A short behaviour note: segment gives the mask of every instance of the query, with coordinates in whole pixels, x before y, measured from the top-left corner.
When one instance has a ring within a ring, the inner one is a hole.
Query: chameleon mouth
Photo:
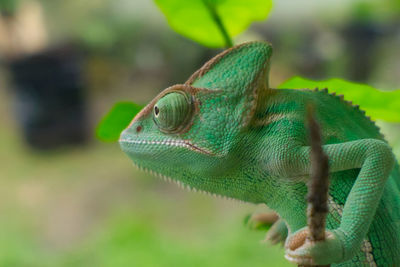
[[[213,193],[195,188],[190,185],[178,180],[174,179],[170,177],[157,172],[139,165],[133,161],[133,165],[139,170],[145,172],[162,179],[167,182],[174,183],[178,185],[181,189],[184,189],[191,192],[198,192],[206,195],[215,197],[216,198],[221,198],[227,200],[237,201],[241,203],[245,203],[245,202],[239,199],[237,199],[214,193]]]
[[[187,148],[193,151],[199,152],[203,154],[210,155],[210,156],[214,155],[213,153],[205,149],[199,147],[191,143],[190,141],[186,140],[164,140],[160,141],[156,140],[152,141],[146,140],[140,140],[124,139],[120,139],[119,141],[120,143],[131,144],[143,144],[160,145],[169,146],[182,147]]]

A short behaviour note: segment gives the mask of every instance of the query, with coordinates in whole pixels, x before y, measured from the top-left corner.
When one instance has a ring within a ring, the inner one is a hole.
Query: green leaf
[[[369,116],[374,120],[383,120],[389,122],[400,122],[400,90],[388,91],[382,91],[368,85],[351,82],[335,78],[322,81],[314,81],[299,77],[293,77],[279,86],[279,88],[302,89],[306,88],[310,89],[317,88],[328,88],[329,92],[335,92],[338,94],[343,94],[345,99],[353,102],[353,104],[358,104],[366,113]]]
[[[97,138],[103,141],[108,142],[113,142],[118,141],[121,132],[127,127],[134,117],[143,107],[137,104],[130,102],[119,102],[114,104],[110,111],[104,116],[98,125],[96,130],[96,134]]]
[[[252,22],[264,20],[268,15],[272,7],[272,0],[181,0],[154,0],[155,2],[165,15],[170,26],[177,32],[206,46],[213,47],[223,47],[226,43],[223,35],[217,25],[208,7],[212,7],[220,18],[227,32],[230,37],[236,36],[249,27]]]

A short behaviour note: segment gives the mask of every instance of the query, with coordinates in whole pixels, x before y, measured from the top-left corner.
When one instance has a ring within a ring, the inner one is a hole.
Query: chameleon
[[[363,266],[400,266],[400,175],[399,166],[388,144],[373,121],[368,118],[362,110],[327,90],[291,89],[274,89],[269,87],[269,70],[273,47],[267,42],[255,41],[235,46],[222,52],[207,62],[184,83],[166,88],[136,115],[128,127],[121,133],[119,142],[122,149],[138,168],[174,182],[190,190],[199,191],[256,204],[263,203],[280,216],[270,230],[272,239],[285,242],[285,257],[292,262],[302,265]],[[305,118],[307,105],[313,105],[316,117],[322,131],[323,149],[329,159],[330,180],[328,201],[329,211],[326,220],[326,240],[313,242],[307,239],[307,182],[310,178],[310,145]]]

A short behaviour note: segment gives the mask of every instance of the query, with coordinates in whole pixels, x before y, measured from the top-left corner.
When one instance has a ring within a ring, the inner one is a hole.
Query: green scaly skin
[[[375,125],[357,108],[325,90],[320,91],[300,90],[278,90],[269,88],[267,78],[272,49],[267,42],[251,42],[234,47],[216,56],[190,77],[186,83],[165,89],[136,116],[128,128],[121,134],[120,145],[138,167],[174,181],[188,188],[254,203],[264,203],[279,214],[281,227],[282,219],[286,224],[289,232],[286,241],[286,257],[296,264],[334,264],[331,266],[400,266],[400,179],[399,168],[389,147]],[[327,237],[324,241],[312,243],[303,239],[306,226],[306,185],[310,172],[309,144],[305,122],[305,112],[307,104],[313,104],[323,133],[324,149],[329,158],[331,175],[329,205],[330,211],[327,218]]]

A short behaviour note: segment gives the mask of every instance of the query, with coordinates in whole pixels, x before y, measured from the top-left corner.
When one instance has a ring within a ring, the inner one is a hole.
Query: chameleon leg
[[[279,243],[283,244],[287,237],[288,233],[287,225],[284,220],[279,218],[275,212],[267,212],[265,213],[261,213],[253,214],[250,218],[247,224],[251,229],[268,229],[267,234],[265,240],[270,242],[274,245]]]
[[[271,212],[256,213],[251,215],[246,216],[245,223],[250,229],[255,230],[268,230],[279,218],[279,217],[276,213],[271,211]]]
[[[273,245],[281,243],[282,245],[285,241],[288,235],[288,229],[286,224],[284,220],[282,219],[277,220],[268,231],[266,236],[266,240],[270,241]]]
[[[358,176],[348,196],[343,210],[342,219],[339,227],[331,232],[327,231],[327,240],[318,242],[308,242],[303,238],[305,229],[301,229],[290,236],[286,244],[286,257],[297,264],[327,264],[344,261],[352,258],[359,249],[363,239],[366,235],[373,218],[382,195],[385,183],[394,165],[394,157],[389,146],[385,142],[374,139],[363,139],[359,140],[337,144],[332,144],[323,146],[325,152],[328,156],[330,165],[331,172],[360,168]],[[280,170],[279,173],[284,173],[289,177],[296,175],[308,175],[310,171],[310,158],[309,160],[310,147],[302,147],[287,153],[287,157],[282,164],[285,168]],[[299,240],[303,240],[303,244],[299,245]]]
[[[257,226],[261,224],[262,225],[267,225],[271,226],[273,224],[279,219],[278,215],[274,212],[266,212],[262,213],[258,213],[254,214],[250,217],[249,222],[251,228],[258,228]]]
[[[394,178],[394,182],[395,182],[399,191],[400,191],[400,167],[398,163],[395,164],[395,165],[393,174],[392,174]]]

